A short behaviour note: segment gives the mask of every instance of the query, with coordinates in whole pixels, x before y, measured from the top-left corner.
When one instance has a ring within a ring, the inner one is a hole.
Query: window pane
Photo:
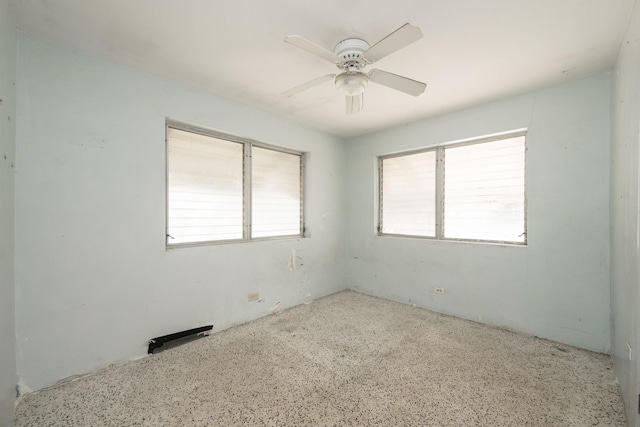
[[[425,152],[398,157],[382,159],[382,209],[381,213],[382,233],[435,237],[436,221],[436,151]]]
[[[444,237],[496,241],[525,242],[525,141],[524,136],[507,139],[444,149]]]
[[[252,151],[252,238],[276,236],[301,235],[301,156],[253,146]]]
[[[173,244],[208,241],[239,239],[243,238],[243,144],[223,140],[177,129],[168,128],[168,231],[167,244]]]

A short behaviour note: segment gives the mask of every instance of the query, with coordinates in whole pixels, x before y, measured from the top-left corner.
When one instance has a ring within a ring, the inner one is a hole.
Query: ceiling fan
[[[374,69],[366,73],[362,70],[367,66],[412,43],[423,37],[421,30],[417,27],[407,23],[396,30],[372,46],[362,39],[351,38],[340,41],[331,52],[320,46],[300,36],[294,35],[285,37],[284,41],[295,46],[329,61],[337,66],[341,72],[337,74],[328,74],[294,87],[281,94],[289,97],[327,81],[334,80],[336,88],[345,95],[346,107],[346,114],[355,114],[363,109],[363,93],[370,81],[415,96],[421,95],[427,84],[385,71]]]

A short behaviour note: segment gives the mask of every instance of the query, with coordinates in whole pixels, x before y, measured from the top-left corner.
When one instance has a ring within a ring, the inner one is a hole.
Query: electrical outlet
[[[259,299],[259,293],[257,292],[253,293],[249,293],[248,296],[248,301],[251,302],[258,301]]]
[[[435,293],[442,294],[444,294],[444,289],[442,288],[436,287],[435,289]]]
[[[629,360],[631,361],[632,359],[632,349],[629,343],[627,341],[627,355]]]

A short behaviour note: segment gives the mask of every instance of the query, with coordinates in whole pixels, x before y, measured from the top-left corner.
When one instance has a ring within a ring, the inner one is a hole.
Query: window
[[[247,241],[251,239],[302,236],[302,183],[303,155],[298,153],[235,137],[176,123],[167,123],[167,246],[191,245],[218,242]]]
[[[300,235],[301,201],[301,156],[270,149],[258,147],[253,147],[252,154],[252,238],[291,235]]]
[[[444,237],[449,238],[516,242],[525,243],[525,152],[524,135],[519,137],[448,148],[444,148]]]
[[[415,154],[383,159],[383,166],[382,193],[384,197],[382,205],[383,233],[432,237],[436,237],[436,151],[431,151]]]
[[[445,145],[416,152],[384,156],[380,158],[379,173],[380,185],[379,234],[384,235],[396,235],[461,240],[516,243],[526,244],[525,154],[526,148],[524,131],[507,135],[457,144]]]

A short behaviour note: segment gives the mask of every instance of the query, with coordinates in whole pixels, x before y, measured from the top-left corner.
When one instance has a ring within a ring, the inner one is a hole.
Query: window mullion
[[[379,199],[378,204],[378,217],[377,234],[380,235],[382,234],[384,217],[383,219],[383,205],[384,201],[383,186],[383,158],[378,158],[378,195]]]
[[[306,233],[305,214],[304,210],[305,202],[305,193],[306,195],[305,186],[306,184],[304,178],[305,174],[306,162],[306,156],[302,155],[300,159],[300,177],[299,175],[300,183],[300,235],[303,237],[307,237]]]
[[[444,234],[444,226],[443,222],[444,218],[444,200],[443,196],[444,190],[444,151],[443,147],[438,147],[436,153],[436,225],[436,239],[442,239]]]
[[[251,162],[252,158],[251,153],[252,145],[249,143],[244,143],[244,160],[243,165],[244,169],[243,172],[244,176],[243,195],[243,200],[244,208],[243,212],[244,216],[243,221],[244,240],[251,240],[252,231],[251,230],[252,207],[251,186],[252,178],[251,174],[252,168]]]

